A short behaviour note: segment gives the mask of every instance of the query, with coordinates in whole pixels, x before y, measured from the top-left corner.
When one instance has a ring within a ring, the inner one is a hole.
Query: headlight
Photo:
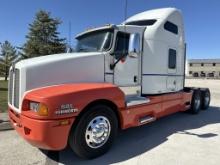
[[[48,116],[48,110],[47,106],[41,103],[34,102],[30,102],[30,110],[31,110],[37,113],[38,115],[43,116]]]
[[[39,109],[39,107],[40,103],[32,102],[30,102],[30,110],[35,111],[33,112],[37,112]]]

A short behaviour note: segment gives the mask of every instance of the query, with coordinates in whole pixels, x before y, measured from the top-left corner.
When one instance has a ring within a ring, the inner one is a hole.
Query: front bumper
[[[10,121],[12,125],[19,134],[27,141],[32,145],[36,147],[48,150],[61,150],[65,148],[67,144],[68,140],[69,133],[72,125],[74,121],[74,118],[65,119],[53,120],[45,120],[33,119],[28,117],[21,114],[18,114],[10,108],[9,109],[9,115]],[[65,125],[60,125],[60,122],[65,120],[69,120],[69,124]]]

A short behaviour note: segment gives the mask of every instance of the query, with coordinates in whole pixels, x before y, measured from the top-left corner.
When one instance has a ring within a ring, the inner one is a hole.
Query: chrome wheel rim
[[[98,116],[91,120],[86,129],[85,137],[87,145],[92,148],[98,148],[104,145],[107,141],[109,137],[111,130],[110,122],[109,121],[106,117],[102,116]]]

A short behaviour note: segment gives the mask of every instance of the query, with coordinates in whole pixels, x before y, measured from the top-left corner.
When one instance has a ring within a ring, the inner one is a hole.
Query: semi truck
[[[190,112],[197,115],[201,109],[208,109],[210,102],[210,91],[206,88],[185,87],[185,75],[186,45],[185,41],[183,20],[180,10],[173,8],[162,8],[147,11],[134,15],[118,25],[113,24],[87,30],[81,33],[76,36],[77,43],[75,52],[39,57],[20,61],[10,68],[9,81],[8,108],[10,120],[16,131],[27,141],[32,145],[42,149],[58,151],[64,149],[68,146],[79,156],[88,159],[97,157],[107,152],[110,148],[117,135],[118,131],[147,124],[167,115],[177,112],[184,111]]]

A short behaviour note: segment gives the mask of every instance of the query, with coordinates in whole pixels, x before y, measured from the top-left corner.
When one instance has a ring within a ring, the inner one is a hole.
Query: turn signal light
[[[47,106],[41,103],[40,104],[38,112],[37,110],[38,115],[43,116],[48,116],[48,110]]]

